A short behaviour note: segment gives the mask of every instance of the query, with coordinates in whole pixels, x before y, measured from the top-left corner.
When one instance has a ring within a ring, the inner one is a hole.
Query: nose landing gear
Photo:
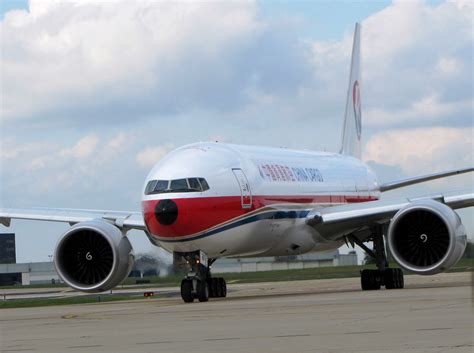
[[[181,284],[181,296],[184,302],[190,303],[197,299],[201,302],[207,302],[211,298],[227,297],[227,289],[225,279],[218,277],[211,277],[210,267],[215,260],[216,259],[208,259],[205,253],[201,251],[194,251],[196,252],[180,253],[174,253],[174,258],[180,260],[185,260],[190,267],[190,271],[182,281]]]

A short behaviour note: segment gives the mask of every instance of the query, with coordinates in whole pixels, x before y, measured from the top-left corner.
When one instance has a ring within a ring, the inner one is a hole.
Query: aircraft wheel
[[[215,297],[222,297],[222,284],[221,286],[222,278],[213,278],[214,283],[215,287]]]
[[[227,289],[226,284],[224,278],[214,277],[213,278],[209,278],[207,282],[209,287],[209,298],[213,298],[226,297],[227,293]]]
[[[218,296],[218,287],[217,278],[208,278],[208,282],[207,280],[209,291],[209,298],[219,297]]]
[[[203,281],[199,280],[197,283],[197,287],[196,291],[197,297],[200,302],[207,302],[209,299],[209,287],[207,281]]]
[[[193,287],[192,280],[187,279],[183,279],[181,283],[181,296],[184,302],[188,303],[192,303],[194,300],[194,296],[192,292]]]
[[[381,283],[381,279],[380,272],[377,270],[370,270],[366,269],[361,271],[361,284],[362,290],[379,290],[381,286],[380,281]]]
[[[399,289],[404,287],[404,282],[403,273],[401,269],[397,268],[389,268],[385,270],[384,276],[384,280],[386,289]]]
[[[393,289],[397,288],[397,283],[396,272],[395,270],[397,269],[390,268],[386,268],[384,274],[384,278],[385,288],[388,289]]]
[[[397,269],[398,275],[398,284],[399,284],[398,288],[404,288],[404,276],[403,271],[399,268]]]
[[[219,278],[220,298],[221,297],[226,297],[227,293],[227,289],[226,282],[224,278]]]

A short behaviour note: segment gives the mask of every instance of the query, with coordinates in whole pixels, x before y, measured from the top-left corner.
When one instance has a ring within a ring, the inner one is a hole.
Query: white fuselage
[[[160,161],[152,170],[146,180],[142,205],[144,218],[151,242],[172,252],[204,251],[210,257],[279,256],[334,249],[342,245],[341,241],[322,236],[305,223],[307,214],[316,209],[340,204],[371,201],[379,198],[379,187],[374,173],[360,160],[339,154],[272,148],[232,145],[220,143],[198,143],[176,149]]]

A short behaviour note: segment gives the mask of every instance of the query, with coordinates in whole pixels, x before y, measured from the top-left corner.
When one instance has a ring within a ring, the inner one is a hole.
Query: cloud
[[[448,0],[448,2],[453,4],[459,8],[459,9],[468,10],[474,10],[474,3],[470,0]]]
[[[52,145],[48,143],[42,143],[20,142],[10,138],[1,141],[0,158],[8,163],[10,159],[13,160],[32,153],[49,149]]]
[[[3,92],[2,121],[35,120],[36,124],[83,126],[125,122],[129,119],[163,121],[169,117],[196,112],[218,113],[222,121],[231,120],[235,115],[251,120],[271,113],[275,119],[289,117],[306,122],[324,119],[339,123],[345,98],[352,34],[349,30],[341,41],[315,41],[300,36],[294,28],[302,24],[285,21],[269,21],[261,17],[257,2],[188,3],[145,0],[129,2],[63,1],[31,0],[30,11],[15,11],[7,14],[0,25],[3,41],[3,54],[1,58]],[[462,2],[432,4],[397,1],[364,20],[362,32],[362,93],[365,118],[364,125],[370,128],[397,127],[420,122],[420,109],[425,124],[439,125],[442,118],[456,115],[456,126],[471,125],[472,85],[472,14]]]
[[[394,109],[388,110],[381,108],[376,108],[368,109],[364,115],[364,120],[370,127],[379,126],[401,126],[425,124],[435,124],[440,122],[444,118],[452,116],[467,114],[473,106],[474,102],[472,99],[460,100],[452,102],[441,102],[439,96],[434,94],[429,96],[424,97],[417,101],[413,101],[410,106],[402,109]],[[453,124],[448,119],[445,124]]]
[[[81,125],[123,121],[133,114],[135,119],[144,119],[154,115],[178,114],[198,109],[217,111],[231,111],[253,102],[255,91],[264,96],[289,96],[297,94],[299,87],[308,79],[309,67],[305,45],[296,40],[290,24],[267,23],[259,17],[256,1],[221,2],[159,2],[152,0],[103,2],[91,1],[70,1],[64,2],[31,0],[30,11],[16,11],[7,13],[0,26],[3,50],[1,58],[4,92],[1,116],[4,121],[43,119],[45,123],[66,119],[73,124]]]
[[[450,123],[459,126],[472,126],[472,75],[473,69],[472,48],[473,44],[472,25],[474,18],[474,12],[467,10],[458,2],[431,4],[420,1],[395,1],[381,11],[375,13],[362,21],[361,53],[362,81],[362,103],[364,119],[364,126],[371,129],[384,127],[397,128],[424,125],[436,126]],[[331,97],[343,96],[341,88],[347,86],[348,71],[344,69],[349,61],[352,42],[352,30],[339,41],[309,41],[312,47],[312,62],[314,77],[314,84],[324,88],[325,95]],[[319,101],[323,100],[315,93],[312,97]],[[343,105],[342,99],[336,104]]]
[[[8,188],[8,195],[13,195],[17,192],[27,193],[31,200],[44,199],[44,193],[60,194],[72,190],[85,194],[102,189],[110,190],[117,187],[111,180],[123,177],[129,178],[134,173],[117,173],[123,170],[123,165],[135,165],[132,152],[140,147],[135,139],[122,131],[110,137],[90,134],[80,137],[77,141],[72,143],[68,141],[44,144],[34,143],[24,143],[23,141],[11,138],[4,142],[2,152],[0,156],[0,163],[9,167],[2,170],[2,181]],[[79,196],[77,200],[81,200],[83,196]],[[138,186],[142,182],[139,178]]]
[[[438,62],[437,67],[440,72],[445,75],[454,75],[458,74],[461,70],[461,65],[463,64],[457,59],[455,58],[451,58],[441,57]]]
[[[375,118],[371,113],[385,113],[390,116],[386,121],[385,126],[407,127],[406,125],[417,124],[419,118],[426,120],[424,124],[439,125],[439,116],[456,116],[456,126],[472,126],[472,72],[473,68],[472,55],[473,38],[472,33],[473,12],[464,10],[456,3],[442,3],[431,5],[420,1],[408,2],[398,1],[363,21],[363,94],[368,112],[367,126],[384,124],[384,120]],[[401,112],[402,118],[398,122],[390,117]]]
[[[97,136],[93,134],[84,137],[77,142],[76,145],[71,148],[67,149],[63,149],[59,154],[59,155],[64,157],[69,156],[79,159],[83,158],[90,157],[95,150],[98,144],[99,140]]]
[[[153,166],[162,158],[174,148],[174,146],[170,144],[165,145],[152,147],[148,147],[138,152],[136,156],[136,161],[141,168],[150,168]]]
[[[434,128],[425,128],[398,130],[392,130],[376,134],[366,144],[364,157],[366,161],[372,161],[387,165],[400,167],[407,175],[423,174],[432,172],[472,166],[473,137],[474,129],[470,129],[436,127]]]
[[[133,138],[127,134],[123,132],[121,132],[114,136],[107,144],[107,149],[118,150],[122,149],[127,146],[126,145],[131,143],[133,142]]]
[[[33,171],[46,168],[52,161],[53,159],[53,157],[47,156],[41,156],[32,159],[30,164],[29,167],[27,165],[26,169],[30,171]]]
[[[239,72],[234,72],[235,54],[247,48],[245,42],[259,31],[255,17],[255,5],[250,2],[214,3],[182,3],[147,1],[122,2],[73,1],[62,2],[54,1],[30,0],[30,12],[22,11],[7,13],[1,27],[3,43],[2,62],[4,93],[2,112],[4,119],[26,118],[33,113],[52,112],[68,108],[89,106],[93,110],[103,110],[112,104],[138,110],[147,105],[163,110],[177,110],[186,105],[190,98],[194,104],[207,99],[207,94],[230,89],[229,94],[238,94],[230,83],[239,81]],[[21,104],[26,98],[30,104]]]

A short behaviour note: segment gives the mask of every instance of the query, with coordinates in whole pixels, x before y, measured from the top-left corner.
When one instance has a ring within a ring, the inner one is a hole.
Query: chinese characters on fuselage
[[[294,182],[323,182],[323,177],[321,173],[317,168],[309,167],[295,167],[279,164],[273,164],[267,163],[265,164],[258,164],[258,168],[261,176],[264,180],[269,181]]]

